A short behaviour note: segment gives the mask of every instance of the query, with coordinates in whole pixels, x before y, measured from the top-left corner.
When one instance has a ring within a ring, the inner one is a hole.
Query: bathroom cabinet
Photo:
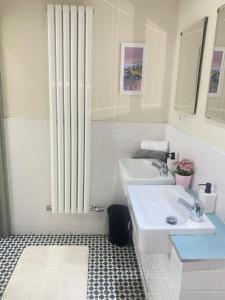
[[[225,300],[225,286],[224,282],[225,274],[225,259],[217,260],[214,259],[210,260],[197,260],[181,261],[174,246],[171,241],[171,248],[170,253],[148,253],[139,251],[137,245],[137,232],[133,229],[133,241],[145,292],[146,298],[148,300],[209,300],[215,299],[218,300]]]

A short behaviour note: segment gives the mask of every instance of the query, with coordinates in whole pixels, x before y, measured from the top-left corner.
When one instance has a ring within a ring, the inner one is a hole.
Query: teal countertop
[[[207,214],[207,215],[216,228],[216,234],[196,235],[171,235],[170,238],[182,262],[183,261],[206,260],[225,259],[225,224],[214,214]]]

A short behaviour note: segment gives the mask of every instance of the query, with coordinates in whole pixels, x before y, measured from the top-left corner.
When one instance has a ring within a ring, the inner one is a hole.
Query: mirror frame
[[[201,47],[199,63],[196,76],[196,84],[195,99],[193,107],[193,112],[188,112],[178,108],[176,104],[176,100],[177,86],[178,81],[176,80],[176,87],[175,100],[174,109],[180,112],[186,113],[192,115],[196,114],[197,110],[198,100],[201,77],[202,67],[204,53],[206,36],[208,20],[208,19],[207,15],[196,22],[192,24],[187,27],[181,32],[180,31],[180,36],[182,36],[184,31],[188,30],[191,27],[201,21],[203,21],[203,31]],[[177,71],[177,78],[178,80],[178,72],[180,55],[180,51],[179,50],[179,55]],[[180,40],[180,46],[181,44],[181,38]]]
[[[220,10],[225,8],[225,4],[221,6],[217,9],[217,17],[215,30],[214,37],[213,47],[211,57],[210,71],[209,76],[209,80],[207,94],[207,98],[205,112],[205,118],[207,118],[209,120],[215,121],[215,122],[224,124],[225,123],[225,119],[221,119],[211,116],[208,114],[209,100],[208,101],[209,95],[209,91],[211,80],[211,72],[213,63],[213,59],[214,49],[218,47],[215,46],[216,37],[218,29],[219,21],[219,14]],[[225,81],[224,82],[225,84]]]

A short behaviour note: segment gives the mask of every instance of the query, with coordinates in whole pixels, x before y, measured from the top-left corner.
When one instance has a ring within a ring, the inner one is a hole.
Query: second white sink
[[[169,171],[168,176],[160,176],[159,170],[155,167],[151,163],[156,160],[152,159],[139,159],[125,158],[127,159],[122,159],[119,161],[119,165],[121,178],[122,183],[125,194],[127,194],[127,189],[128,185],[140,185],[144,184],[151,185],[160,185],[158,184],[165,185],[170,185],[175,184],[175,182],[174,178],[170,172]]]

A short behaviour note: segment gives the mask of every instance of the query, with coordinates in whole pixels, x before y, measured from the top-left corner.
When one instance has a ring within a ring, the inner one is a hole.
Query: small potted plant
[[[183,186],[185,189],[189,188],[191,182],[192,176],[194,172],[194,162],[188,159],[182,159],[181,161],[177,161],[174,163],[176,167],[175,172],[176,184],[179,185]]]

